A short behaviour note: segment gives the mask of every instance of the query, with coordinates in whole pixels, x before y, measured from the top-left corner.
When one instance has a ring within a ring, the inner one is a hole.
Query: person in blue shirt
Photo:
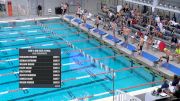
[[[165,89],[169,88],[169,85],[167,80],[165,79],[163,84],[161,85],[161,89]]]

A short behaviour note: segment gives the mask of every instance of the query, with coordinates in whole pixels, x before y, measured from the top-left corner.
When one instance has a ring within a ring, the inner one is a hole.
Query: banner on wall
[[[12,2],[10,1],[9,0],[7,4],[8,8],[8,16],[12,16],[13,15],[12,10]]]

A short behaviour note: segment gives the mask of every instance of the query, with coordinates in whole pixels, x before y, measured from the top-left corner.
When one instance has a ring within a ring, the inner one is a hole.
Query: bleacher
[[[163,35],[161,38],[156,36],[155,35],[154,40],[158,41],[157,40],[165,42],[165,44],[168,46],[166,47],[171,47],[171,43],[172,33],[171,35],[173,29],[175,32],[174,31],[174,35],[176,35],[179,40],[180,38],[180,30],[179,28],[180,24],[176,25],[178,26],[168,26],[164,25],[165,30],[165,34],[164,32]],[[131,33],[132,35],[140,29],[143,31],[146,31],[146,26],[148,25],[143,26],[143,24],[142,26],[140,22],[139,24],[134,25],[130,27],[129,27],[132,31],[134,33]],[[107,14],[102,12],[98,12],[98,15],[101,15],[99,16],[107,20],[104,21],[110,21],[106,19],[108,19],[108,15]],[[109,10],[114,12],[114,15],[116,11],[116,7],[115,6],[111,6],[107,9],[111,9]],[[147,15],[143,15],[147,17],[149,16]],[[135,39],[138,40],[140,39]],[[119,25],[118,27],[120,27]]]

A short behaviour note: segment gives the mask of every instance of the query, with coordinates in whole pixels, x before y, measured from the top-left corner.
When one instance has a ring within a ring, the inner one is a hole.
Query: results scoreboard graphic
[[[19,52],[19,87],[22,88],[57,88],[61,86],[61,53],[60,49],[20,49]]]

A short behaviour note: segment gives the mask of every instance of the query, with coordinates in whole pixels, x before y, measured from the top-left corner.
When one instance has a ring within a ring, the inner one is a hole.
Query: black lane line
[[[62,73],[71,72],[72,71],[76,71],[88,68],[93,67],[95,66],[91,64],[92,65],[82,67],[69,70],[62,71]],[[3,85],[17,82],[20,80],[12,80],[14,81],[3,82],[5,83],[0,83],[0,85]]]
[[[2,48],[5,48],[15,46],[28,45],[26,44],[30,45],[40,43],[47,42],[49,42],[47,41],[52,42],[56,40],[60,40],[58,39],[49,39],[51,40],[38,42],[32,43],[32,42],[24,44],[12,45],[6,46],[2,46]]]
[[[37,28],[32,28],[26,29],[28,28],[24,29],[20,29],[16,30],[15,29],[11,29],[7,31],[0,31],[1,32],[5,32],[6,33],[10,31],[20,31],[24,30],[22,31],[27,30],[36,29],[40,29],[41,31],[41,27]]]
[[[40,96],[47,94],[56,92],[65,90],[75,88],[86,85],[88,85],[99,82],[104,81],[104,79],[100,79],[98,80],[92,81],[81,84],[79,84],[67,87],[63,88],[61,88],[54,90],[44,92],[31,95],[22,97],[9,100],[10,101],[21,100],[33,97]]]
[[[37,32],[33,32],[36,33],[36,34],[32,34],[32,35],[27,35],[25,33],[27,33],[26,31],[24,34],[19,34],[20,36],[18,36],[18,38],[24,38],[24,37],[28,37],[28,36],[37,36],[37,35],[44,35],[45,33],[44,32],[41,32],[41,34],[37,34],[38,33],[38,31]],[[17,36],[11,37],[11,36],[8,36],[8,38],[17,38]],[[0,38],[0,39],[7,39],[7,38]],[[45,34],[52,34],[48,32],[48,33]],[[1,35],[0,36],[1,37]],[[39,32],[40,32],[40,31]]]
[[[112,90],[104,84],[102,82],[101,85],[105,90],[111,94],[113,94],[111,92]]]
[[[11,66],[13,67],[8,67],[0,68],[0,70],[5,70],[13,68],[18,68],[20,66]]]
[[[70,90],[66,92],[68,93],[68,95],[73,99],[77,98],[76,97]]]
[[[60,59],[66,59],[75,57],[79,57],[81,55],[78,54],[76,55],[63,57]]]
[[[113,91],[104,84],[102,82],[101,84],[105,90],[111,94],[112,94],[111,91]],[[86,70],[86,72],[90,75],[91,75],[92,78],[95,79],[98,77],[94,76],[94,73],[89,70]],[[105,73],[105,77],[107,77],[103,80],[109,80],[110,79]]]
[[[20,80],[13,80],[15,81],[10,81],[2,83],[0,83],[0,85],[4,85],[12,83],[15,83],[19,81]]]
[[[20,55],[18,54],[15,54],[11,55],[2,56],[0,57],[5,58],[15,56]],[[62,49],[63,48],[68,48],[70,46],[65,46],[61,47],[58,47]],[[32,47],[33,47],[33,46],[32,45]],[[0,70],[1,70],[1,69],[0,68]]]
[[[62,73],[66,73],[67,72],[80,70],[88,68],[93,67],[93,65],[90,65],[82,67],[69,70],[62,71]]]
[[[12,66],[10,67],[0,68],[0,70],[4,70],[14,68],[18,68],[20,66]],[[70,46],[63,46],[65,47],[60,47],[62,48],[66,48]]]
[[[138,76],[139,76],[145,80],[145,81],[150,82],[152,81],[150,80],[144,75],[139,72],[135,69],[132,71]]]
[[[107,75],[105,75],[106,79],[107,77],[109,81],[113,81],[113,79]]]

